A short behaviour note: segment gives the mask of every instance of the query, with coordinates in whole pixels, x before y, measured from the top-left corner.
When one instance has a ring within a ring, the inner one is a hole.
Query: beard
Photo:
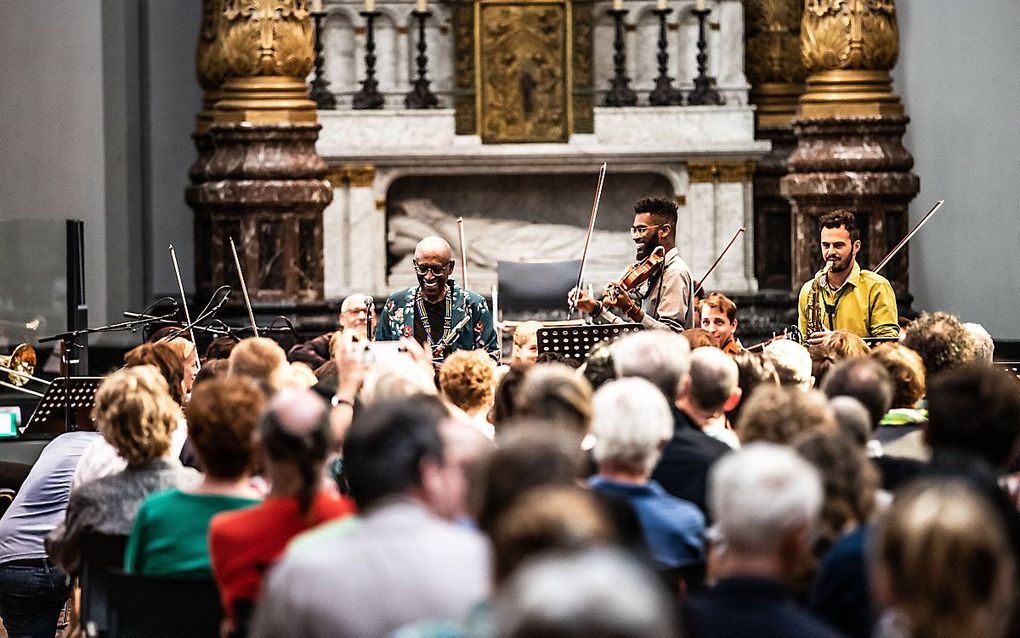
[[[636,257],[639,262],[649,257],[659,244],[658,237],[651,237],[646,242],[637,244],[636,249]]]
[[[833,261],[829,272],[837,273],[841,273],[852,267],[855,256],[852,251],[845,259]]]

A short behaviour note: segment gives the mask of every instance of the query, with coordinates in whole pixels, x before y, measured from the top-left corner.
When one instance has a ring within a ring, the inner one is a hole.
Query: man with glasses
[[[571,292],[576,295],[576,307],[601,323],[624,323],[623,316],[650,329],[664,329],[681,330],[694,327],[693,305],[691,299],[693,285],[689,267],[679,255],[676,242],[677,205],[667,198],[644,198],[636,203],[631,235],[636,245],[636,257],[638,261],[646,259],[660,245],[665,251],[664,261],[650,279],[631,294],[619,294],[612,305],[608,300],[598,301],[584,290]],[[614,309],[618,314],[609,311]]]
[[[361,293],[354,293],[343,300],[338,317],[339,332],[354,332],[354,341],[361,341],[367,339],[368,315],[371,304],[371,297]],[[294,345],[288,352],[288,361],[305,363],[314,371],[331,359],[330,345],[335,333],[330,332],[319,336],[309,341]]]
[[[396,340],[402,337],[412,338],[431,349],[435,363],[441,363],[447,355],[458,350],[484,349],[498,363],[501,354],[491,313],[482,295],[459,288],[450,278],[454,268],[451,245],[438,236],[429,236],[420,241],[415,250],[413,263],[419,285],[392,294],[387,298],[375,331],[376,341]],[[466,324],[458,328],[466,314],[471,315]],[[442,347],[442,342],[452,340],[448,347]]]

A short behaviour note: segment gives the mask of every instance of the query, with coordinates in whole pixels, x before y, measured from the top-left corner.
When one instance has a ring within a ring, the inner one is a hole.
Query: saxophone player
[[[899,335],[897,304],[891,284],[884,277],[860,267],[856,260],[861,245],[859,232],[854,214],[848,210],[842,209],[830,212],[819,219],[821,251],[826,264],[824,268],[816,273],[814,278],[803,285],[799,297],[799,328],[810,346],[819,344],[830,331],[845,330],[862,337],[893,337]]]

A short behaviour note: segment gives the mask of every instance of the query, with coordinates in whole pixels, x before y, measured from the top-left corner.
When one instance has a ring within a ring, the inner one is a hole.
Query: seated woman
[[[328,406],[314,391],[287,389],[274,396],[255,436],[255,447],[272,488],[265,501],[256,506],[216,515],[210,524],[209,549],[214,574],[228,618],[236,628],[243,630],[245,611],[257,599],[264,575],[280,556],[290,539],[297,534],[320,523],[352,514],[355,508],[351,500],[326,487],[323,480],[325,463],[332,446]]]
[[[131,531],[125,555],[125,570],[150,574],[189,574],[211,575],[207,538],[209,523],[215,514],[259,503],[259,495],[250,484],[250,471],[252,464],[252,436],[266,401],[265,396],[254,381],[240,377],[230,376],[208,381],[196,387],[187,409],[190,436],[206,473],[195,487],[171,490],[152,495],[143,502]]]
[[[156,367],[144,365],[119,370],[104,380],[95,397],[94,419],[98,430],[128,466],[123,470],[87,483],[71,494],[65,520],[48,537],[47,549],[51,559],[67,573],[73,574],[78,570],[81,534],[88,532],[127,536],[141,503],[149,494],[166,489],[196,483],[201,476],[170,455],[171,438],[181,411],[169,394],[167,384]]]

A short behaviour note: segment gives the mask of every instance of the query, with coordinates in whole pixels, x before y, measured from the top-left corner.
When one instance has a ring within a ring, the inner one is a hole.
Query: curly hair
[[[664,224],[668,223],[673,226],[673,230],[675,233],[677,221],[677,206],[676,202],[670,199],[662,197],[647,197],[639,200],[634,206],[634,214],[649,214],[656,218],[656,220]]]
[[[893,408],[912,408],[925,393],[926,387],[925,371],[924,364],[919,354],[913,350],[898,343],[883,343],[872,350],[869,356],[887,370],[893,382]]]
[[[267,398],[253,380],[240,376],[228,376],[210,380],[196,387],[186,410],[190,438],[206,472],[211,476],[223,479],[237,479],[250,469],[253,461],[252,435],[259,423]]]
[[[847,209],[837,209],[821,216],[818,221],[820,228],[836,228],[843,227],[850,235],[851,241],[856,241],[860,239],[860,233],[854,213]]]
[[[924,364],[926,375],[929,380],[937,373],[956,367],[975,358],[973,343],[968,332],[955,316],[942,312],[924,313],[908,326],[905,332],[902,344],[919,354]]]
[[[790,444],[796,436],[807,431],[820,428],[837,429],[837,424],[824,395],[817,390],[803,390],[793,387],[762,384],[756,388],[744,405],[736,430],[743,445],[761,441],[784,445]]]
[[[185,402],[185,396],[183,383],[184,375],[184,360],[173,347],[164,342],[157,343],[145,343],[127,352],[124,356],[125,366],[132,367],[146,365],[154,366],[163,376],[167,384],[170,396],[178,405],[183,406]]]
[[[867,457],[863,449],[840,431],[808,431],[796,439],[793,445],[798,454],[814,465],[823,479],[824,497],[819,532],[824,545],[829,546],[846,531],[848,525],[862,524],[869,520],[876,507],[876,492],[880,483],[880,478],[877,470]]]
[[[465,411],[473,410],[488,405],[493,399],[497,382],[495,364],[488,354],[480,350],[460,350],[447,357],[439,371],[440,386],[445,396],[455,405]]]
[[[96,392],[92,415],[101,434],[127,463],[129,467],[136,467],[166,454],[170,447],[172,434],[177,426],[180,408],[170,396],[166,380],[154,365],[140,365],[121,369],[107,377]]]

